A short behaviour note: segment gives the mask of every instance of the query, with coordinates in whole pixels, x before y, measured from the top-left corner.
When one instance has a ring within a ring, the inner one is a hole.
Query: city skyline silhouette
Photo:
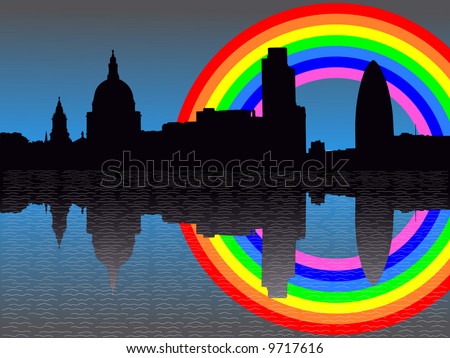
[[[404,4],[383,0],[374,5],[366,0],[349,4],[314,1],[304,5],[294,1],[212,3],[205,0],[166,3],[85,1],[64,4],[51,0],[35,3],[28,0],[4,5],[0,17],[3,74],[0,89],[0,215],[2,223],[1,337],[257,337],[278,338],[345,337],[448,337],[448,252],[450,201],[450,129],[448,93],[448,14],[437,0]]]
[[[395,137],[393,111],[388,87],[381,68],[374,60],[367,67],[361,82],[356,105],[355,128],[355,148],[343,148],[337,151],[326,151],[326,143],[314,141],[308,151],[306,140],[307,109],[296,104],[295,70],[288,66],[287,48],[269,48],[267,57],[261,61],[263,109],[263,117],[256,117],[254,111],[244,110],[216,111],[213,107],[197,110],[197,122],[169,122],[164,124],[161,131],[141,131],[141,113],[136,111],[133,93],[129,86],[120,79],[117,60],[113,51],[109,62],[107,79],[96,88],[91,111],[87,113],[86,132],[82,131],[80,137],[72,142],[67,129],[67,119],[59,97],[52,121],[52,129],[49,136],[46,132],[44,141],[30,142],[19,133],[0,133],[0,147],[9,155],[3,157],[1,164],[4,168],[64,169],[73,168],[99,168],[109,159],[122,159],[124,151],[129,150],[138,160],[171,160],[176,152],[186,155],[194,151],[199,160],[217,160],[222,163],[237,160],[258,159],[268,151],[275,160],[292,160],[298,168],[309,158],[327,163],[334,169],[333,159],[348,160],[347,170],[363,169],[384,170],[408,169],[413,170],[447,170],[450,166],[448,161],[443,161],[432,154],[438,150],[450,149],[450,136],[428,136],[404,134]],[[217,145],[210,146],[207,139],[217,136],[233,139],[235,145],[226,147]]]
[[[356,103],[355,128],[355,148],[336,151],[326,151],[326,143],[315,141],[307,151],[306,136],[307,108],[297,105],[294,69],[288,65],[287,48],[269,48],[267,56],[261,61],[263,110],[263,117],[256,117],[255,111],[239,110],[217,111],[213,108],[205,108],[197,112],[197,122],[167,122],[160,131],[147,132],[141,130],[141,113],[136,110],[132,89],[120,79],[118,63],[113,50],[110,58],[107,78],[96,88],[91,110],[86,117],[86,132],[81,132],[81,137],[73,141],[67,129],[67,119],[59,97],[52,120],[52,129],[43,142],[28,143],[19,133],[1,134],[0,146],[8,156],[3,158],[2,169],[102,169],[103,180],[96,185],[106,190],[104,195],[113,195],[115,189],[135,187],[140,188],[150,184],[147,170],[153,169],[153,179],[157,177],[158,160],[162,163],[170,160],[171,169],[177,166],[178,172],[170,172],[169,176],[181,190],[172,192],[174,198],[183,198],[183,190],[193,191],[195,187],[184,187],[175,181],[182,180],[182,170],[188,178],[199,163],[215,161],[206,171],[212,168],[214,176],[227,175],[228,165],[220,170],[219,165],[238,160],[238,166],[261,157],[263,182],[251,187],[264,186],[279,194],[289,186],[271,182],[273,173],[264,171],[289,159],[293,162],[291,169],[300,169],[300,176],[306,169],[308,181],[298,188],[302,202],[296,204],[292,215],[285,216],[287,202],[279,201],[277,205],[284,205],[284,210],[270,208],[259,222],[266,226],[247,226],[251,219],[247,218],[243,229],[238,222],[243,217],[228,214],[228,220],[232,225],[221,229],[211,216],[208,222],[196,222],[200,234],[212,237],[217,234],[242,235],[262,228],[264,237],[262,285],[268,288],[269,297],[286,297],[286,283],[295,272],[290,270],[297,239],[305,237],[305,193],[310,192],[313,203],[322,204],[326,194],[356,196],[356,239],[365,276],[373,285],[378,282],[384,270],[392,238],[393,210],[403,206],[395,201],[394,189],[413,192],[413,188],[391,183],[376,187],[376,194],[363,182],[336,177],[327,182],[327,170],[354,172],[361,170],[375,171],[389,170],[395,173],[402,169],[427,172],[431,170],[449,170],[450,161],[433,160],[431,155],[426,157],[410,156],[411,151],[432,153],[437,148],[450,147],[450,137],[394,136],[394,120],[389,90],[381,68],[375,61],[370,62],[363,75]],[[135,235],[140,232],[140,216],[129,212],[128,204],[120,205],[125,211],[112,220],[110,201],[100,199],[95,207],[88,210],[87,232],[92,234],[96,256],[108,267],[111,290],[116,291],[119,268],[131,256]],[[55,236],[60,248],[66,228],[66,218],[71,204],[64,198],[50,205]],[[449,173],[442,175],[446,181],[440,185],[440,205],[420,202],[402,209],[408,211],[429,209],[449,209]],[[208,139],[218,135],[235,140],[233,147],[211,146]],[[202,179],[198,188],[208,190],[219,186],[208,175],[210,186]],[[317,177],[310,176],[310,168],[304,168],[303,163],[313,162]],[[152,168],[146,168],[143,160],[154,160]],[[334,167],[334,160],[342,161],[346,166]],[[187,160],[174,158],[174,153],[187,156]],[[110,187],[105,177],[118,181]],[[386,177],[386,172],[377,172],[374,176]],[[135,223],[132,229],[123,231],[129,223]],[[298,225],[293,225],[291,219],[298,216]],[[259,204],[269,205],[269,196]],[[272,267],[285,267],[280,273]],[[190,213],[189,205],[185,204],[184,211]],[[57,185],[64,192],[64,182]],[[77,190],[82,192],[88,188],[81,186]],[[232,190],[226,184],[223,191]],[[232,181],[236,179],[232,169]],[[280,217],[276,212],[285,212]],[[227,221],[224,217],[217,222]]]
[[[299,5],[291,0],[264,4],[252,1],[244,4],[235,1],[232,5],[217,4],[213,6],[204,0],[194,0],[197,5],[190,8],[181,1],[176,0],[176,8],[184,9],[180,13],[168,10],[168,4],[145,4],[139,1],[132,0],[133,6],[117,3],[112,6],[95,6],[83,0],[67,6],[60,6],[53,0],[45,0],[41,6],[29,0],[23,0],[26,5],[4,4],[1,25],[4,35],[1,40],[4,50],[0,65],[4,69],[1,89],[2,105],[0,109],[1,131],[22,133],[31,140],[44,140],[45,131],[51,132],[50,122],[46,123],[53,113],[58,96],[62,99],[69,121],[69,129],[73,138],[78,138],[85,125],[85,114],[89,109],[96,85],[104,79],[106,61],[112,48],[116,50],[121,66],[122,77],[128,82],[135,93],[135,100],[143,116],[142,126],[146,130],[159,130],[164,122],[176,119],[186,94],[207,61],[238,33],[263,18]],[[308,97],[303,104],[309,108],[310,116],[324,119],[318,128],[312,128],[308,142],[320,139],[325,140],[331,149],[351,147],[353,135],[346,137],[342,126],[334,126],[330,115],[337,112],[333,109],[328,110],[319,104],[315,105],[314,96],[321,93],[331,99],[337,96],[335,106],[342,102],[342,97],[349,95],[356,96],[357,82],[342,80],[329,80],[309,86]],[[432,0],[433,6],[414,1],[407,6],[382,0],[376,6],[405,16],[433,33],[448,44],[450,37],[446,24],[445,12],[438,1]],[[414,127],[406,117],[397,134],[407,131],[414,134]],[[213,32],[203,31],[201,24],[216,24],[220,24]],[[231,9],[246,7],[237,18]],[[335,142],[331,141],[330,131],[339,133]],[[118,21],[124,21],[128,26],[117,27]],[[83,31],[79,29],[79,23],[83,23]],[[367,1],[360,1],[369,5],[374,5]]]

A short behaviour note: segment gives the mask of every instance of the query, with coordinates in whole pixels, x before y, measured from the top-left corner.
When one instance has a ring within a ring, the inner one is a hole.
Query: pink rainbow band
[[[297,250],[296,253],[296,263],[322,270],[333,271],[339,271],[356,269],[361,268],[361,264],[359,256],[348,258],[324,258],[306,254]],[[429,211],[416,211],[415,215],[410,220],[400,233],[393,238],[389,255],[391,255],[403,246],[414,234],[420,227],[424,221]],[[263,229],[257,229],[256,232],[260,237],[263,237]]]
[[[312,70],[296,75],[296,86],[298,87],[302,85],[321,80],[332,79],[345,79],[357,81],[361,81],[364,71],[339,67],[333,67],[331,68],[327,68]],[[401,91],[395,86],[388,82],[388,86],[391,96],[406,112],[416,126],[419,134],[426,135],[431,135],[431,132],[427,124],[425,119],[414,103]],[[260,101],[255,108],[255,114],[258,116],[262,116],[262,101]]]

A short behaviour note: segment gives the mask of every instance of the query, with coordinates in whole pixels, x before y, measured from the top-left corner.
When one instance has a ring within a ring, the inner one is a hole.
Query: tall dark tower
[[[50,142],[57,144],[63,144],[71,142],[67,128],[67,118],[63,110],[62,103],[61,105],[60,97],[58,97],[58,102],[54,114],[52,118],[52,130],[50,134]]]
[[[263,116],[268,120],[288,120],[288,117],[296,107],[295,76],[294,69],[288,66],[287,57],[287,48],[268,48],[268,57],[262,60],[262,86],[263,108]]]
[[[268,48],[268,57],[262,60],[262,84],[263,116],[266,129],[268,135],[266,139],[271,145],[270,149],[275,157],[290,159],[303,158],[306,152],[306,113],[304,107],[297,106],[296,99],[295,73],[294,69],[288,66],[287,48]]]
[[[92,112],[87,112],[87,139],[91,144],[94,143],[98,146],[106,146],[110,145],[119,146],[132,142],[140,133],[141,129],[141,113],[135,110],[135,104],[132,91],[128,85],[119,78],[117,61],[113,50],[112,52],[107,79],[98,86],[95,92],[92,107]]]
[[[363,152],[374,155],[379,154],[389,154],[389,146],[394,136],[394,131],[392,107],[389,91],[385,78],[381,69],[375,61],[371,61],[365,71],[361,82],[357,101],[355,130],[356,140],[356,147],[359,152]]]

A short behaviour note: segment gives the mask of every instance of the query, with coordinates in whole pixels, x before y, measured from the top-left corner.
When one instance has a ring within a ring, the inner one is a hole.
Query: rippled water
[[[142,199],[139,195],[125,205],[119,197],[112,195],[116,200],[106,200],[104,194],[95,199],[98,205],[93,209],[83,203],[92,199],[92,193],[77,192],[78,206],[71,197],[71,192],[48,184],[48,191],[22,183],[4,184],[3,209],[0,218],[0,298],[0,324],[2,337],[269,337],[299,337],[312,335],[287,329],[259,317],[242,307],[227,295],[208,277],[191,252],[177,223],[169,223],[167,218],[183,214],[183,210],[174,206],[166,214],[129,215]],[[297,248],[308,254],[330,257],[349,257],[357,255],[354,218],[355,199],[351,197],[326,195],[326,202],[319,206],[312,204],[308,196],[306,202],[306,238],[297,243]],[[449,293],[422,312],[406,321],[385,329],[360,335],[368,337],[449,337],[448,314],[450,310]],[[396,211],[394,218],[394,233],[399,232],[411,218],[412,213]],[[130,236],[128,240],[115,243],[114,235]],[[171,200],[171,192],[158,194],[160,198]],[[111,267],[118,267],[117,278],[111,271]],[[56,235],[64,233],[59,246]],[[106,249],[99,239],[109,242]],[[59,193],[58,200],[54,201],[55,193]],[[194,192],[191,201],[196,201]]]

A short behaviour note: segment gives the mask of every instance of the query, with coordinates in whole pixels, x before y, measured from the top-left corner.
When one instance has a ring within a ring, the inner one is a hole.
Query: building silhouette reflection
[[[394,215],[394,211],[390,204],[380,197],[365,193],[356,196],[355,218],[356,238],[359,256],[364,273],[371,284],[376,284],[382,275],[389,255],[393,233]]]
[[[68,216],[71,204],[65,200],[58,199],[50,205],[50,213],[52,217],[52,228],[55,234],[55,235],[59,249],[61,246],[62,240],[67,228],[67,216]]]
[[[132,255],[135,242],[135,236],[141,232],[141,214],[135,212],[132,208],[131,203],[117,198],[110,192],[104,192],[101,196],[95,195],[95,199],[86,207],[87,223],[86,232],[92,235],[92,242],[96,257],[103,264],[107,267],[110,287],[113,293],[116,292],[120,267],[129,260]]]
[[[71,204],[84,209],[87,215],[87,232],[92,235],[92,243],[97,259],[107,267],[111,291],[116,292],[120,268],[132,256],[136,236],[141,232],[141,219],[144,214],[160,214],[166,223],[196,223],[197,233],[203,235],[205,240],[218,234],[243,236],[262,228],[262,285],[267,288],[270,297],[286,297],[286,288],[288,280],[295,275],[295,253],[297,240],[307,238],[306,215],[306,204],[309,197],[313,204],[322,204],[328,195],[342,195],[355,198],[355,211],[356,241],[363,270],[370,283],[377,284],[385,267],[392,239],[394,209],[406,212],[417,210],[450,209],[448,173],[397,173],[377,172],[348,174],[347,179],[349,184],[346,188],[339,185],[310,188],[293,188],[258,186],[253,188],[231,187],[183,187],[171,186],[163,188],[152,187],[107,189],[100,186],[101,174],[93,171],[69,172],[41,171],[9,171],[2,174],[0,196],[0,213],[20,212],[31,204],[44,204],[50,207],[52,226],[58,245],[64,246],[63,236],[67,226],[67,218]]]

